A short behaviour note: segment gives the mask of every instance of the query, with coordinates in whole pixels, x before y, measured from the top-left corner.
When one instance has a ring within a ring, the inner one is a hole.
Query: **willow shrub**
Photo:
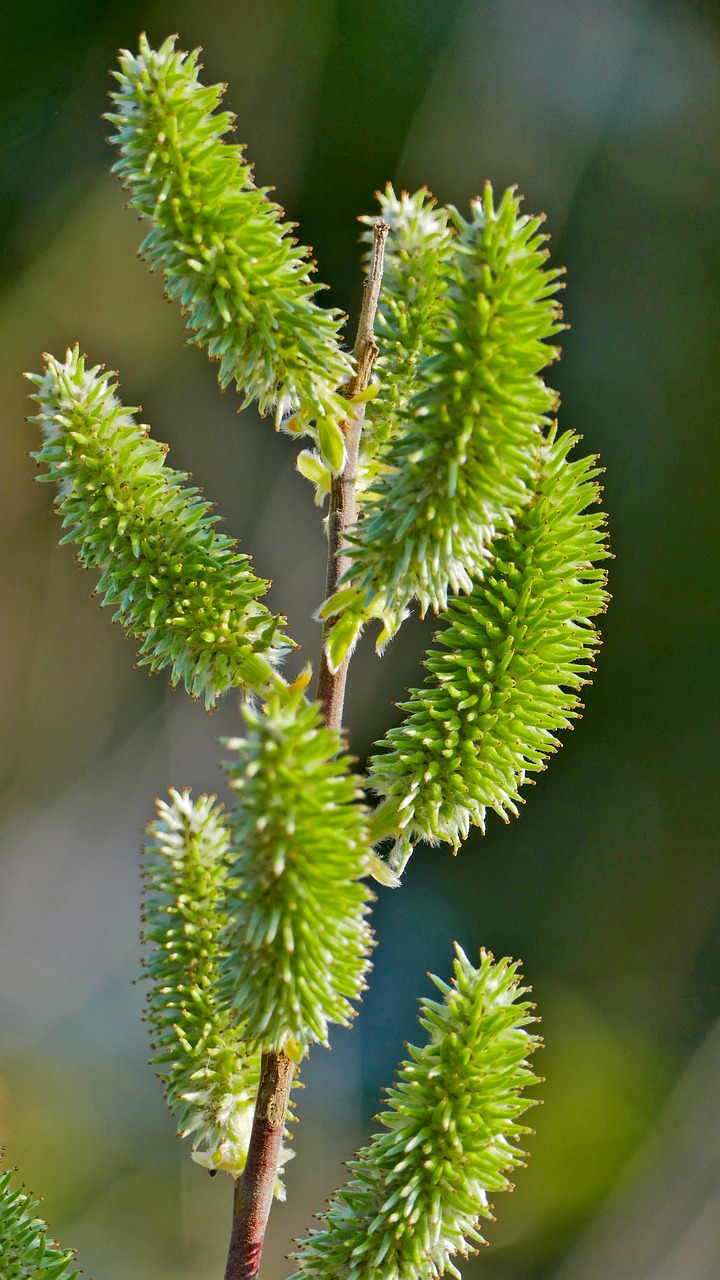
[[[256,1272],[265,1222],[257,1226],[252,1258],[242,1254],[251,1200],[264,1180],[281,1197],[286,1112],[268,1105],[270,1068],[289,1079],[314,1043],[327,1044],[333,1023],[348,1024],[366,982],[372,945],[370,879],[396,886],[417,840],[458,846],[492,809],[505,820],[517,813],[525,781],[544,766],[577,713],[599,638],[592,620],[605,609],[604,539],[596,460],[572,456],[577,439],[552,421],[557,398],[541,376],[557,352],[559,270],[549,267],[541,219],[525,215],[513,190],[496,201],[488,184],[468,215],[438,208],[427,191],[379,195],[386,259],[375,319],[373,380],[361,396],[350,387],[354,365],[340,341],[341,316],[318,305],[308,255],[228,134],[233,121],[220,107],[222,90],[200,82],[198,55],[179,52],[173,38],[154,51],[143,37],[137,54],[122,53],[111,115],[119,176],[148,228],[140,252],[164,274],[168,296],[180,303],[191,337],[219,362],[219,377],[291,434],[310,439],[297,461],[322,504],[348,466],[349,425],[364,424],[353,482],[360,512],[342,548],[347,564],[337,588],[322,605],[324,661],[332,674],[346,661],[361,627],[377,618],[382,649],[414,604],[442,616],[427,656],[425,680],[401,707],[404,719],[378,743],[364,778],[355,773],[323,703],[308,696],[309,671],[289,683],[280,669],[294,643],[262,601],[267,585],[232,539],[218,533],[209,505],[118,397],[117,380],[72,348],[32,378],[42,445],[35,455],[80,562],[100,574],[96,589],[138,645],[140,660],[211,706],[232,688],[240,695],[245,730],[224,745],[235,808],[226,813],[215,798],[171,791],[150,827],[145,855],[144,962],[156,1067],[194,1160],[236,1179],[233,1236],[227,1278]],[[351,1176],[294,1256],[298,1276],[371,1280],[458,1275],[454,1259],[481,1242],[480,1223],[522,1159],[526,1086],[537,1083],[527,1059],[539,1042],[516,965],[481,951],[475,963],[458,949],[450,984],[435,978],[441,998],[422,1001],[420,1021],[429,1038],[400,1065],[376,1134],[351,1162]],[[3,1276],[71,1277],[72,1257],[49,1242],[32,1200],[0,1178]],[[270,1128],[277,1138],[268,1167],[258,1165]],[[366,216],[364,238],[373,245],[378,220]]]

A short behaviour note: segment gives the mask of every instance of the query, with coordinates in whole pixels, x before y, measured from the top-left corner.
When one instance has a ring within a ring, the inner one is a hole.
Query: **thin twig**
[[[355,407],[352,417],[343,424],[346,446],[346,461],[343,471],[332,480],[328,521],[328,554],[325,599],[334,594],[339,580],[350,567],[350,559],[344,552],[349,544],[348,534],[357,522],[357,485],[360,442],[365,415],[365,404]],[[366,389],[378,350],[374,337],[374,323],[383,271],[384,247],[389,228],[381,218],[375,221],[370,269],[363,287],[363,300],[354,350],[355,372],[347,387],[346,394],[349,400]],[[339,731],[341,727],[349,657],[345,658],[335,673],[330,670],[324,645],[331,622],[325,624],[316,698],[324,704],[326,725]]]
[[[282,1052],[263,1053],[257,1100],[246,1165],[234,1188],[232,1232],[224,1280],[256,1280],[258,1272],[278,1167],[288,1101],[294,1073],[294,1063]],[[351,417],[343,424],[347,459],[342,473],[333,479],[328,527],[329,543],[327,575],[327,595],[334,593],[340,576],[349,566],[348,557],[341,553],[348,544],[347,533],[357,520],[357,501],[356,488],[360,439],[364,420],[363,405],[355,408]],[[355,372],[345,392],[349,399],[366,389],[377,352],[373,329],[382,275],[384,248],[389,226],[379,218],[375,223],[370,269],[363,288],[363,300],[354,350]],[[348,659],[335,674],[329,672],[323,646],[317,696],[324,704],[324,715],[327,725],[340,730],[342,719]]]
[[[266,1228],[272,1202],[274,1185],[277,1174],[287,1106],[295,1067],[285,1054],[274,1052],[262,1054],[261,1075],[246,1165],[241,1177],[235,1181],[232,1232],[224,1280],[254,1280],[258,1272]]]

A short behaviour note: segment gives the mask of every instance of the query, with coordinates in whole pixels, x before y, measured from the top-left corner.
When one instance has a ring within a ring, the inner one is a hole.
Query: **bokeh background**
[[[611,607],[586,716],[528,797],[522,820],[471,839],[456,860],[443,849],[417,852],[401,892],[380,893],[374,978],[356,1025],[306,1064],[288,1202],[274,1211],[264,1270],[268,1280],[288,1274],[284,1254],[343,1176],[342,1163],[369,1131],[379,1096],[414,1029],[415,997],[428,992],[427,969],[448,974],[452,941],[522,957],[543,1017],[545,1087],[529,1164],[513,1197],[499,1198],[489,1248],[464,1268],[474,1280],[707,1280],[720,1274],[720,871],[717,853],[717,494],[720,361],[720,10],[696,0],[187,0],[28,0],[4,7],[0,67],[0,239],[1,569],[0,1134],[59,1234],[94,1280],[204,1280],[222,1273],[230,1209],[230,1180],[206,1178],[177,1141],[151,1070],[138,986],[138,846],[156,794],[172,783],[221,791],[217,737],[238,727],[233,697],[213,716],[133,666],[133,648],[90,598],[92,581],[75,566],[26,452],[37,444],[21,372],[77,339],[92,358],[120,370],[123,394],[170,444],[173,465],[191,470],[255,558],[306,657],[316,657],[319,632],[309,616],[322,597],[324,541],[309,487],[293,469],[293,444],[217,388],[213,368],[185,342],[181,319],[136,257],[141,231],[111,174],[102,114],[117,48],[177,31],[185,47],[203,44],[207,78],[227,81],[241,139],[316,253],[329,301],[358,314],[357,219],[387,179],[411,190],[422,184],[463,209],[488,176],[498,188],[517,182],[531,211],[546,211],[555,261],[568,267],[564,361],[552,371],[562,397],[561,421],[603,455],[613,548]],[[380,665],[366,645],[352,666],[347,716],[353,749],[361,758],[396,714],[392,705],[413,678],[427,630],[410,622]]]

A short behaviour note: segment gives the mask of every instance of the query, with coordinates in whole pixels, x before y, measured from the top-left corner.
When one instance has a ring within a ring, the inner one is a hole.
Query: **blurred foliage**
[[[329,303],[358,312],[358,215],[370,211],[375,187],[429,187],[463,209],[488,177],[498,189],[517,181],[530,211],[546,210],[554,263],[568,266],[564,359],[553,375],[562,396],[561,421],[603,457],[613,551],[611,609],[586,717],[530,795],[520,821],[471,840],[455,862],[444,850],[418,850],[401,892],[382,894],[374,911],[379,944],[361,1019],[306,1064],[287,1204],[275,1210],[265,1266],[268,1280],[288,1274],[283,1255],[343,1176],[340,1163],[363,1138],[414,1024],[414,996],[428,993],[426,969],[448,976],[452,941],[522,957],[544,1019],[546,1084],[529,1166],[468,1276],[494,1280],[651,1275],[605,1266],[602,1239],[585,1266],[583,1232],[658,1119],[665,1098],[720,1014],[720,867],[717,852],[714,661],[720,593],[717,578],[720,256],[720,20],[709,0],[298,0],[124,1],[76,0],[71,6],[29,0],[4,12],[0,86],[0,325],[3,422],[0,485],[1,656],[0,1061],[2,1138],[61,1239],[78,1243],[80,1263],[95,1280],[198,1280],[221,1271],[229,1222],[229,1190],[184,1161],[151,1070],[138,990],[139,832],[168,783],[218,790],[216,736],[239,729],[232,697],[214,716],[132,667],[133,649],[99,612],[34,478],[24,369],[76,340],[92,359],[120,369],[122,391],[172,444],[171,464],[191,470],[273,586],[272,599],[304,646],[289,670],[317,654],[319,634],[309,614],[323,599],[324,545],[318,514],[292,463],[292,446],[219,391],[201,352],[183,348],[183,323],[135,255],[138,229],[110,176],[102,113],[117,47],[178,31],[184,48],[201,42],[209,79],[226,79],[241,141],[317,256]],[[379,665],[366,643],[352,664],[348,713],[352,749],[361,757],[388,726],[392,704],[414,680],[427,629],[411,621]],[[702,1248],[667,1263],[662,1280],[697,1280],[720,1271],[720,1243],[708,1227]],[[678,1185],[718,1134],[698,1121],[676,1167]],[[638,1199],[634,1230],[649,1233],[656,1218]],[[650,1143],[646,1186],[667,1149]],[[720,1153],[707,1182],[720,1195]],[[703,1091],[682,1093],[684,1114]]]

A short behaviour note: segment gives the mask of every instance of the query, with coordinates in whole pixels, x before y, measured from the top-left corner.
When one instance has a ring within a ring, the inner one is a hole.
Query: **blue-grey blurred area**
[[[111,175],[103,112],[117,48],[177,31],[184,47],[203,44],[207,78],[227,81],[240,137],[317,258],[329,301],[357,316],[360,280],[356,219],[387,179],[411,190],[421,184],[463,209],[489,176],[497,188],[517,182],[529,211],[546,211],[554,262],[567,266],[565,358],[552,372],[562,396],[561,421],[603,457],[613,550],[611,607],[586,716],[532,789],[520,820],[473,837],[455,860],[443,849],[417,852],[400,891],[380,891],[374,976],[357,1022],[304,1065],[288,1202],[274,1211],[264,1266],[268,1280],[288,1274],[284,1255],[339,1181],[415,1028],[415,997],[429,992],[428,968],[448,976],[452,941],[522,957],[543,1021],[543,1107],[532,1114],[531,1158],[512,1196],[498,1197],[487,1249],[463,1269],[476,1280],[710,1280],[720,1274],[720,1056],[720,866],[717,835],[718,429],[720,407],[720,11],[705,0],[213,0],[29,1],[3,6],[0,168],[1,595],[0,1130],[10,1160],[39,1194],[54,1228],[96,1280],[205,1280],[222,1274],[230,1212],[230,1180],[206,1178],[177,1140],[151,1069],[139,987],[139,844],[156,795],[171,784],[224,791],[217,737],[239,729],[233,697],[214,716],[134,666],[134,650],[90,597],[94,582],[75,565],[27,453],[37,443],[21,372],[77,340],[92,359],[119,370],[123,393],[224,513],[304,647],[289,669],[318,654],[318,629],[311,616],[323,596],[324,534],[308,485],[293,471],[293,443],[217,387],[214,372],[136,255],[142,232]],[[351,667],[347,718],[352,749],[361,759],[392,720],[430,631],[413,620],[379,663],[366,643]]]

